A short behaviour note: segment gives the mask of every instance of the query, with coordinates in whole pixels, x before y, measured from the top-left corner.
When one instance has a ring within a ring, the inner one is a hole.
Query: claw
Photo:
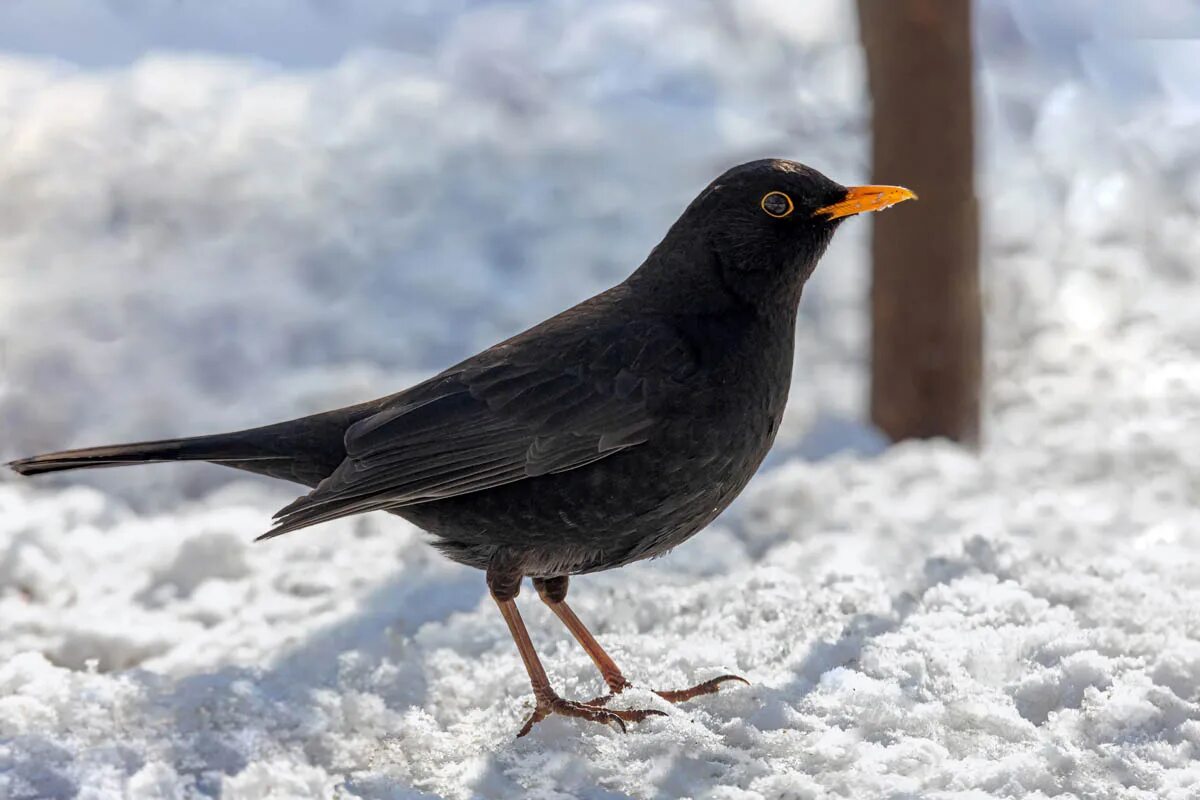
[[[732,681],[737,681],[750,686],[749,681],[737,675],[727,674],[704,682],[687,689],[675,690],[654,690],[655,694],[672,703],[683,702],[704,695],[717,693],[721,684]],[[633,685],[626,681],[622,683],[615,682],[609,686],[613,689],[609,694],[597,697],[587,702],[588,706],[604,706],[625,689]]]
[[[727,674],[704,682],[690,688],[681,690],[655,691],[659,696],[668,701],[674,703],[683,702],[699,696],[717,693],[721,684],[731,681],[737,681],[750,686],[749,681],[737,675]]]
[[[668,716],[666,712],[656,709],[608,709],[608,711],[623,720],[631,722],[639,722],[651,716]]]
[[[665,716],[665,713],[656,709],[609,710],[597,704],[575,702],[556,697],[544,702],[540,701],[518,733],[517,739],[527,735],[535,724],[554,714],[584,719],[589,721],[615,725],[622,733],[626,732],[625,722],[639,722],[651,716]]]

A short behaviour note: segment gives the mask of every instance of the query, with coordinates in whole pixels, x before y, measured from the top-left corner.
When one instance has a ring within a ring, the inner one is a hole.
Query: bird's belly
[[[775,431],[775,422],[754,420],[736,430],[727,425],[697,426],[663,431],[653,440],[575,470],[528,479],[487,491],[396,509],[397,513],[435,535],[434,544],[454,560],[483,569],[498,548],[521,553],[526,575],[546,577],[602,570],[664,553],[705,527],[742,491],[769,449]]]

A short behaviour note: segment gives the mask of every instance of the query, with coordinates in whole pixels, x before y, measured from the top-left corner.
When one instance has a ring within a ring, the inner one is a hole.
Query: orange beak
[[[897,186],[877,185],[863,185],[849,188],[844,199],[840,201],[816,210],[813,215],[826,214],[830,220],[846,217],[862,213],[882,210],[898,203],[912,199],[917,199],[917,195],[909,189]]]

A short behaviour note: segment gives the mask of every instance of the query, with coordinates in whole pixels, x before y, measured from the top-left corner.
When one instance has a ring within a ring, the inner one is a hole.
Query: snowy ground
[[[846,224],[805,298],[792,414],[777,453],[734,510],[668,558],[575,581],[572,603],[639,687],[621,701],[668,711],[626,733],[552,718],[520,742],[511,739],[530,706],[525,673],[478,574],[444,561],[406,523],[377,514],[250,545],[294,488],[197,465],[112,471],[38,483],[0,478],[0,798],[315,797],[966,797],[1193,798],[1200,783],[1200,106],[1186,42],[1087,45],[1035,10],[1072,3],[982,2],[989,389],[986,447],[976,455],[939,442],[881,448],[861,425],[865,223]],[[823,1],[790,16],[771,3],[548,3],[542,7],[436,2],[399,20],[366,0],[324,39],[317,11],[294,16],[289,47],[231,36],[240,17],[119,4],[140,26],[97,11],[77,43],[51,18],[79,4],[58,0],[39,16],[24,2],[0,9],[3,35],[33,45],[0,64],[0,458],[65,446],[249,425],[385,393],[613,282],[633,267],[690,196],[724,165],[768,153],[799,157],[848,182],[865,177],[861,74],[848,4]],[[588,660],[541,605],[525,596],[522,608],[554,681],[570,696],[591,697],[601,686]],[[673,709],[649,694],[731,670],[753,682]],[[138,56],[139,37],[226,54]],[[248,20],[271,20],[273,2],[245,3]],[[86,69],[26,54],[63,51]]]

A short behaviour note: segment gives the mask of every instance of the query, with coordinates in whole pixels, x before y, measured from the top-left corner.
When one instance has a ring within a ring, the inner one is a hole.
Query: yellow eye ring
[[[794,205],[790,197],[785,193],[778,191],[771,191],[763,196],[760,202],[760,206],[765,213],[774,218],[784,218],[790,215],[794,210]]]

